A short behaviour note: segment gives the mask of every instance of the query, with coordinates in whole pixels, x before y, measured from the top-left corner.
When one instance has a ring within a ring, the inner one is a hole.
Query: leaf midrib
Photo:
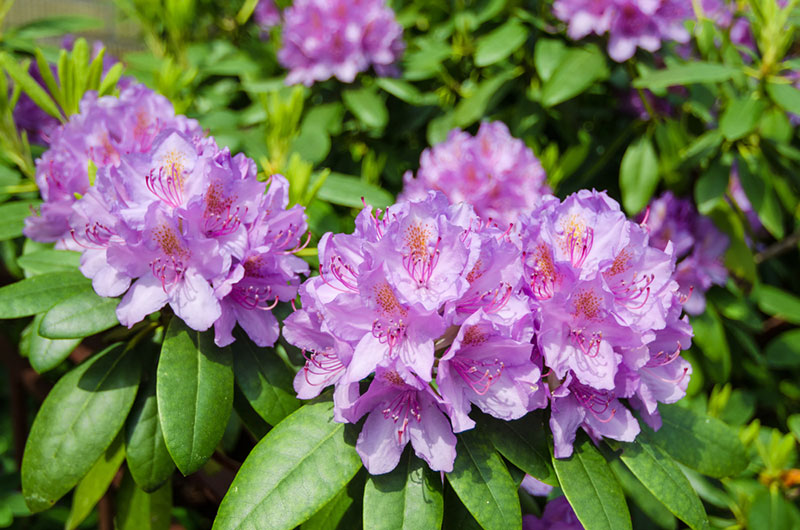
[[[501,509],[495,494],[490,485],[490,482],[487,481],[481,468],[478,464],[474,457],[472,452],[469,447],[470,443],[464,440],[464,447],[468,455],[474,466],[478,471],[485,485],[486,489],[488,489],[493,501],[494,501],[494,505],[499,512],[502,520],[506,521],[505,512]],[[491,460],[491,452],[489,457]]]

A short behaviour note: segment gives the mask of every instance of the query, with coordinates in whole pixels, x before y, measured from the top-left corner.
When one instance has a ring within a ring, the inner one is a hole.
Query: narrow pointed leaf
[[[14,58],[7,54],[3,53],[0,57],[0,61],[3,67],[16,84],[43,110],[54,117],[63,120],[63,116],[57,105],[41,85],[28,74],[28,72],[19,65]]]
[[[130,474],[126,473],[123,478],[116,501],[115,529],[120,530],[169,530],[171,523],[172,499],[172,485],[168,483],[152,493],[148,493],[138,488]]]
[[[101,96],[111,94],[121,77],[124,69],[122,63],[116,63],[108,71],[100,84],[98,91],[98,95]]]
[[[525,26],[515,19],[512,19],[488,34],[478,39],[476,45],[476,49],[474,58],[476,67],[484,67],[495,63],[504,59],[516,51],[521,46],[525,43],[529,33]]]
[[[84,476],[110,445],[121,428],[134,401],[139,381],[139,365],[134,352],[127,351],[118,343],[75,368],[58,381],[42,405],[35,419],[26,444],[21,471],[23,493],[28,506],[34,513],[49,508]]]
[[[73,530],[88,517],[97,503],[107,491],[119,468],[124,458],[124,446],[122,437],[118,435],[112,444],[77,485],[73,494],[72,505],[65,527],[69,530]]]
[[[275,425],[300,406],[300,402],[295,396],[292,385],[293,375],[272,349],[259,348],[243,334],[239,334],[236,341],[232,344],[235,380],[237,385],[254,410],[270,425]]]
[[[46,313],[40,325],[39,332],[43,337],[54,339],[65,339],[86,337],[110,328],[118,324],[116,313],[116,308],[119,302],[118,298],[106,298],[98,296],[92,289],[88,289],[58,303]]]
[[[161,429],[158,413],[155,379],[151,379],[139,392],[126,424],[126,458],[128,469],[139,487],[146,492],[153,492],[167,481],[175,469],[175,465],[166,447]]]
[[[534,412],[517,421],[503,421],[493,418],[489,418],[487,430],[494,446],[503,456],[520,469],[541,481],[554,486],[558,484],[548,450],[547,429],[540,414]]]
[[[563,491],[581,523],[586,530],[619,530],[631,528],[631,519],[622,489],[603,456],[598,451],[586,435],[580,434],[576,439],[572,456],[565,459],[553,458],[554,467]]]
[[[28,278],[0,288],[0,319],[7,319],[28,316],[48,310],[57,303],[69,297],[91,288],[91,282],[78,271],[69,271],[67,272],[55,272]]]
[[[744,447],[735,432],[727,425],[718,419],[706,416],[701,416],[688,409],[673,405],[659,406],[663,426],[651,436],[653,441],[679,462],[706,475],[717,478],[735,475],[744,470],[748,464],[748,458]]]
[[[391,472],[381,475],[369,476],[364,491],[363,528],[392,530],[399,529],[414,530],[424,528],[440,528],[442,524],[443,510],[442,484],[438,474],[430,470],[425,462],[413,455],[410,450],[406,450],[397,467]]]
[[[676,516],[687,524],[691,529],[701,529],[708,528],[708,520],[702,503],[686,478],[668,454],[650,442],[648,435],[645,431],[632,443],[620,443],[619,445],[623,450],[620,458],[646,488]]]
[[[301,407],[270,431],[253,449],[236,476],[219,509],[214,525],[215,530],[268,528],[275,530],[291,529],[305,521],[337,495],[361,467],[361,460],[354,448],[354,432],[343,424],[333,422],[332,402],[319,402]]]
[[[43,337],[38,333],[39,327],[45,314],[38,314],[34,319],[32,323],[32,330],[28,344],[28,358],[31,365],[38,373],[44,373],[54,368],[66,359],[69,355],[80,343],[82,339],[51,339]]]
[[[161,427],[167,448],[179,470],[186,476],[199,469],[209,458],[222,438],[232,409],[233,391],[232,355],[229,348],[219,348],[214,344],[211,332],[200,333],[187,327],[179,318],[175,317],[170,323],[162,348],[157,370],[157,400]]]
[[[516,486],[504,463],[486,436],[474,429],[458,434],[457,454],[453,471],[447,474],[447,480],[463,503],[472,515],[485,530],[516,528],[521,527],[521,512]]]

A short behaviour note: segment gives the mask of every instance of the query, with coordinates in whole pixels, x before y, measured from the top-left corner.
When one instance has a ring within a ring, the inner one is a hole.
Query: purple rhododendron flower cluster
[[[126,82],[118,97],[111,96],[97,97],[96,92],[88,92],[81,101],[79,114],[71,116],[68,122],[50,131],[50,148],[36,162],[36,181],[44,201],[39,213],[26,219],[24,234],[31,239],[42,242],[57,242],[57,248],[77,248],[70,237],[69,220],[76,197],[85,194],[90,186],[90,164],[99,171],[106,166],[118,166],[125,154],[149,152],[157,135],[166,128],[175,129],[189,135],[201,135],[202,131],[197,121],[175,115],[171,102],[140,84]]]
[[[421,156],[419,169],[415,178],[410,171],[404,175],[405,185],[400,200],[417,200],[423,198],[430,189],[442,191],[453,203],[466,202],[473,206],[477,214],[485,220],[509,224],[515,222],[520,213],[531,211],[538,203],[542,196],[551,192],[545,181],[545,172],[536,156],[522,141],[513,137],[504,122],[483,122],[475,136],[458,129],[451,130],[446,141],[424,151]]]
[[[626,399],[654,429],[661,426],[656,403],[672,403],[684,396],[691,369],[689,363],[679,357],[680,351],[689,347],[692,334],[688,319],[681,317],[682,301],[672,276],[675,266],[673,245],[669,242],[663,251],[650,246],[648,232],[644,227],[627,219],[617,203],[602,192],[583,190],[561,201],[554,197],[546,198],[535,212],[520,222],[525,284],[537,322],[535,355],[540,355],[549,371],[547,377],[551,398],[550,426],[554,436],[555,456],[561,458],[570,456],[577,429],[581,427],[593,438],[607,437],[622,441],[632,441],[640,431],[639,424],[620,399]]]
[[[592,33],[600,36],[609,33],[608,51],[611,58],[618,62],[626,61],[634,55],[637,47],[653,52],[660,48],[662,41],[688,42],[690,37],[689,33],[684,26],[684,22],[694,16],[691,2],[684,0],[556,0],[553,5],[554,15],[568,24],[568,36],[576,41]]]
[[[396,20],[394,13],[384,0],[297,0],[284,11],[283,44],[278,53],[278,60],[290,71],[286,79],[287,84],[303,83],[308,86],[335,76],[341,81],[347,83],[353,82],[357,74],[373,66],[379,76],[393,75],[397,71],[394,65],[406,48],[402,37],[403,29]]]
[[[227,148],[219,150],[212,138],[191,137],[176,129],[166,129],[155,138],[148,152],[122,155],[119,164],[108,164],[98,170],[96,184],[74,205],[70,223],[74,240],[84,249],[80,267],[100,296],[123,296],[116,313],[121,324],[130,327],[167,304],[190,327],[201,332],[214,325],[216,345],[225,346],[233,342],[232,330],[237,322],[258,346],[272,346],[279,335],[278,322],[271,312],[279,300],[292,300],[296,295],[300,273],[307,273],[307,264],[292,253],[300,248],[306,229],[306,218],[302,206],[288,209],[288,183],[284,177],[275,174],[267,191],[267,184],[256,179],[256,164],[241,154],[232,157]]]
[[[294,381],[298,397],[309,400],[333,383],[336,421],[354,423],[368,416],[355,447],[372,475],[392,471],[408,441],[433,470],[451,471],[455,455],[455,433],[475,427],[469,415],[472,405],[499,419],[514,420],[550,402],[556,457],[568,457],[579,426],[593,436],[632,441],[640,427],[621,399],[640,411],[646,422],[659,428],[657,402],[672,403],[684,395],[692,367],[678,355],[691,344],[691,327],[681,315],[681,300],[673,276],[675,261],[671,244],[663,251],[649,246],[647,229],[626,219],[619,206],[604,193],[582,191],[562,201],[547,195],[533,213],[520,218],[517,232],[481,220],[467,204],[451,205],[443,194],[432,190],[424,200],[399,202],[381,214],[367,207],[358,216],[353,234],[325,234],[319,244],[320,274],[300,286],[302,308],[287,318],[283,334],[288,341],[303,350],[308,361]],[[369,388],[362,394],[359,382],[370,379]]]
[[[699,214],[690,200],[677,198],[669,191],[650,202],[647,213],[642,215],[645,224],[650,233],[650,243],[657,248],[664,249],[669,245],[673,246],[675,258],[679,261],[673,278],[678,282],[682,296],[686,298],[683,309],[688,313],[695,315],[702,313],[706,306],[705,293],[712,285],[724,285],[727,279],[727,270],[723,265],[724,253],[728,246],[728,238],[716,228],[709,218]]]

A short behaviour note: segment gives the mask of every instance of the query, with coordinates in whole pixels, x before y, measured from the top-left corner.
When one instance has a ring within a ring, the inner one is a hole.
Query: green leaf
[[[8,319],[29,316],[49,309],[59,302],[91,287],[90,281],[78,271],[48,273],[26,279],[0,288],[0,319]]]
[[[415,456],[407,448],[397,467],[391,472],[380,475],[369,476],[364,491],[363,527],[371,529],[383,529],[387,530],[402,529],[412,530],[442,527],[443,507],[442,484],[437,473],[430,470],[426,463]]]
[[[794,414],[787,419],[787,425],[797,441],[800,442],[800,414]]]
[[[234,480],[219,509],[214,525],[215,530],[255,528],[269,528],[274,530],[291,529],[306,520],[337,495],[361,467],[361,460],[354,448],[354,432],[343,424],[333,422],[333,405],[329,402],[319,402],[301,407],[270,431],[249,454]]]
[[[774,286],[762,284],[758,286],[754,293],[759,307],[764,313],[771,315],[776,316],[794,324],[800,324],[800,298],[788,292]]]
[[[92,289],[87,289],[56,304],[45,315],[40,326],[39,333],[46,338],[57,339],[82,338],[101,332],[118,324],[116,313],[116,308],[119,302],[118,298],[106,298],[98,296]]]
[[[17,260],[17,264],[25,271],[27,276],[32,276],[44,273],[69,270],[74,270],[79,267],[81,254],[77,252],[60,250],[47,249],[33,252],[20,256]]]
[[[521,419],[513,421],[504,421],[493,418],[486,418],[487,430],[494,446],[503,456],[520,469],[541,481],[554,486],[559,485],[549,455],[547,435],[548,429],[543,421],[540,413],[532,412]]]
[[[124,70],[122,63],[116,63],[108,71],[100,84],[98,91],[98,96],[109,95],[113,91],[121,77]]]
[[[181,473],[187,475],[199,469],[209,458],[222,438],[232,409],[233,384],[232,356],[229,348],[218,348],[213,341],[213,332],[201,333],[191,329],[181,320],[175,316],[170,322],[163,344],[157,370],[157,400],[160,423],[167,449]]]
[[[55,37],[72,33],[76,34],[103,27],[103,21],[97,18],[77,15],[58,15],[60,16],[42,17],[13,29],[8,33],[13,33],[15,37],[23,39],[30,40],[46,37]]]
[[[380,188],[364,183],[357,177],[331,172],[317,193],[317,198],[335,204],[359,209],[363,208],[362,196],[367,203],[375,208],[383,208],[394,203],[394,198],[390,193]]]
[[[521,512],[516,486],[504,463],[486,436],[474,429],[458,433],[457,454],[452,472],[447,474],[448,481],[460,499],[472,515],[485,530],[516,528],[521,527]]]
[[[719,123],[721,132],[726,139],[733,141],[742,138],[754,130],[765,109],[765,105],[763,101],[749,97],[747,98],[735,100],[729,103],[722,115]]]
[[[672,66],[666,69],[650,72],[639,78],[634,80],[633,84],[634,88],[663,89],[671,86],[686,85],[697,83],[716,83],[728,80],[741,71],[736,68],[717,63],[695,61],[690,63]]]
[[[580,48],[574,48],[567,51],[551,76],[543,83],[541,95],[541,104],[545,107],[551,107],[575,97],[597,82],[607,79],[610,73],[607,65],[605,56],[595,47]]]
[[[573,446],[573,454],[567,459],[553,458],[553,464],[563,491],[578,518],[586,530],[608,529],[613,530],[631,528],[631,519],[621,487],[605,460],[585,434],[580,433]]]
[[[648,137],[644,136],[638,139],[628,147],[622,159],[620,169],[619,182],[622,195],[622,203],[628,214],[634,215],[640,212],[648,203],[659,183],[658,159],[652,143]]]
[[[342,526],[343,520],[348,513],[354,506],[355,500],[354,496],[349,494],[350,484],[346,487],[342,488],[338,494],[330,501],[316,512],[313,516],[301,525],[301,530],[336,530],[340,528],[344,529],[356,526]],[[362,491],[360,491],[356,497],[360,500]]]
[[[16,84],[43,110],[54,117],[63,120],[63,115],[54,101],[41,85],[29,75],[27,71],[20,66],[13,57],[3,52],[0,56],[0,63]]]
[[[764,349],[764,356],[769,367],[781,369],[788,368],[794,368],[800,366],[800,329],[795,329],[783,333],[770,341]]]
[[[548,81],[558,66],[562,61],[568,50],[563,41],[551,39],[539,38],[535,41],[534,56],[534,65],[539,76],[543,82]]]
[[[622,487],[624,493],[651,521],[664,530],[673,530],[677,528],[678,521],[664,505],[645,488],[642,484],[618,458],[612,458],[607,460],[610,467]],[[637,515],[634,510],[632,514],[632,525],[637,526]]]
[[[68,530],[72,530],[79,526],[91,513],[97,503],[107,491],[124,458],[125,453],[122,437],[118,435],[103,455],[77,485],[73,494],[72,506],[65,526]]]
[[[40,205],[42,201],[16,201],[0,205],[0,241],[11,239],[22,236],[25,218],[33,215],[32,210]]]
[[[700,213],[705,215],[711,212],[718,202],[718,201],[723,200],[727,189],[730,176],[730,167],[715,161],[706,171],[702,173],[695,185],[694,195],[698,210]]]
[[[438,102],[439,98],[435,93],[423,93],[412,84],[400,79],[390,78],[379,78],[375,81],[377,86],[401,100],[412,105],[419,106],[434,105]]]
[[[791,84],[777,83],[767,82],[766,86],[766,90],[771,99],[778,105],[786,111],[795,114],[800,114],[800,90]]]
[[[770,489],[762,488],[757,494],[753,496],[747,519],[747,528],[753,530],[788,530],[797,529],[800,522],[796,507],[788,502],[779,488]]]
[[[35,419],[26,444],[21,470],[23,495],[32,512],[42,511],[50,507],[83,477],[111,444],[120,430],[133,403],[139,382],[139,364],[134,354],[118,343],[79,365],[59,380],[46,398]]]
[[[504,59],[513,53],[523,45],[527,39],[528,31],[525,26],[516,19],[512,19],[486,35],[479,38],[476,43],[476,49],[474,57],[475,65],[479,67],[485,67],[500,61]]]
[[[172,485],[168,483],[150,494],[139,489],[129,473],[124,474],[116,502],[115,526],[116,530],[168,530],[171,524],[172,498]]]
[[[44,373],[56,367],[64,361],[69,355],[80,343],[82,339],[50,339],[41,336],[38,332],[44,314],[37,314],[32,323],[32,330],[28,345],[28,358],[33,368],[39,373]]]
[[[687,524],[691,529],[701,529],[708,528],[708,520],[702,503],[686,478],[669,455],[659,448],[651,443],[646,432],[642,432],[633,443],[618,443],[623,450],[620,458],[646,488],[676,516]]]
[[[151,379],[139,392],[130,414],[126,423],[126,458],[128,470],[139,487],[146,492],[153,492],[163,485],[173,473],[175,466],[165,444],[159,419],[156,392],[156,379]]]
[[[512,70],[508,70],[496,74],[492,77],[481,82],[475,90],[467,97],[458,102],[452,113],[453,126],[464,128],[478,121],[487,114],[491,103],[497,99],[501,93],[501,88],[509,81],[520,73]]]
[[[691,321],[694,333],[694,342],[703,352],[707,360],[714,364],[715,369],[711,375],[718,382],[726,382],[730,375],[732,362],[730,349],[722,321],[715,309],[708,304],[705,311],[701,314],[692,316]]]
[[[293,390],[293,375],[272,349],[258,347],[242,333],[238,333],[235,341],[232,345],[234,365],[235,382],[254,410],[270,425],[276,425],[300,406],[300,401],[296,398],[296,394]]]
[[[342,98],[345,105],[356,117],[360,121],[369,128],[378,129],[382,129],[388,124],[389,116],[384,100],[375,90],[366,88],[360,88],[358,89],[347,89],[342,92]]]
[[[660,405],[659,410],[663,425],[656,433],[651,435],[652,440],[676,460],[691,468],[711,477],[718,478],[735,475],[744,470],[748,464],[748,459],[744,448],[735,432],[728,426],[719,420],[708,416],[701,416],[690,410],[674,405]]]

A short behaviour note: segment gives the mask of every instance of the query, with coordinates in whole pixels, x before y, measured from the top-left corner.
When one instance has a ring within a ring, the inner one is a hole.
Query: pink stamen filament
[[[160,280],[163,290],[166,292],[182,280],[185,274],[186,269],[181,259],[174,256],[166,256],[165,258],[157,257],[150,263],[151,269],[155,277]]]
[[[183,188],[183,176],[179,173],[178,168],[174,163],[168,167],[163,166],[159,168],[156,175],[156,169],[152,169],[149,174],[145,176],[146,184],[147,188],[156,196],[169,205],[175,208],[181,206],[183,199],[182,186]]]
[[[611,408],[609,418],[604,418],[600,417],[609,410],[610,404],[613,398],[606,394],[597,393],[590,390],[582,385],[573,385],[572,391],[579,403],[587,410],[594,415],[597,420],[603,423],[607,423],[611,421],[615,415],[616,409]]]
[[[398,437],[398,443],[402,443],[402,437],[409,423],[409,415],[419,423],[421,420],[421,409],[416,398],[416,390],[407,390],[401,392],[390,401],[386,408],[382,410],[383,415],[385,419],[392,419],[396,425],[400,420],[400,426],[397,431]]]
[[[681,375],[675,379],[671,379],[663,377],[655,373],[646,366],[642,368],[642,369],[648,372],[652,376],[662,381],[673,384],[678,384],[684,379],[688,372],[689,368],[687,367],[684,368]]]
[[[416,280],[419,286],[427,286],[440,257],[440,251],[441,237],[438,237],[433,250],[430,254],[416,251],[413,251],[403,257],[403,264],[406,270],[412,278]]]
[[[384,322],[377,318],[373,323],[372,328],[373,335],[378,339],[381,344],[387,344],[389,348],[389,356],[391,356],[394,349],[399,342],[403,339],[406,327],[402,319],[397,322],[390,318],[388,322]]]
[[[567,240],[570,250],[570,257],[573,267],[577,268],[581,267],[589,253],[593,243],[594,231],[591,227],[586,227],[585,232],[580,238],[576,237],[577,228],[570,231]]]
[[[588,341],[588,345],[583,330],[570,330],[570,335],[573,341],[587,357],[596,358],[600,351],[600,345],[602,341],[602,332],[593,332],[591,337]]]
[[[479,395],[483,396],[487,393],[492,385],[498,380],[504,369],[504,363],[495,358],[493,361],[479,361],[467,358],[460,358],[456,357],[452,362],[452,366],[468,386]],[[492,368],[495,368],[494,373],[492,373]]]
[[[305,349],[301,352],[306,360],[304,368],[304,376],[307,382],[313,386],[327,386],[345,367],[334,353],[328,352],[319,352],[313,351],[309,354]],[[317,376],[326,376],[323,380],[315,383],[309,380],[309,374]]]
[[[239,209],[237,206],[233,212],[230,206],[225,208],[225,213],[215,214],[207,214],[204,221],[204,227],[206,235],[210,237],[218,237],[228,235],[236,231],[241,224],[241,219],[239,215]],[[248,212],[245,206],[244,215]]]
[[[305,241],[300,240],[292,249],[285,250],[280,253],[287,255],[290,254],[294,254],[301,251],[306,248],[309,244],[312,236],[310,231],[307,233]]]
[[[678,342],[676,350],[672,353],[668,353],[661,351],[650,359],[646,365],[648,367],[657,367],[664,366],[671,363],[677,359],[680,355],[682,348],[681,344]]]
[[[636,272],[630,282],[620,281],[619,285],[614,289],[616,300],[626,307],[631,310],[637,310],[643,308],[649,299],[650,287],[655,277],[651,274],[638,277]],[[644,298],[636,305],[627,305],[636,303],[642,296],[644,294]]]
[[[260,286],[250,285],[246,287],[237,285],[233,287],[231,294],[232,298],[244,308],[250,310],[256,309],[269,311],[275,308],[279,302],[277,295],[271,303],[270,302],[272,288],[269,286]]]
[[[464,301],[458,305],[459,310],[466,312],[473,312],[478,309],[482,309],[488,314],[496,313],[502,310],[505,306],[513,293],[513,287],[505,282],[493,290],[484,292]]]

